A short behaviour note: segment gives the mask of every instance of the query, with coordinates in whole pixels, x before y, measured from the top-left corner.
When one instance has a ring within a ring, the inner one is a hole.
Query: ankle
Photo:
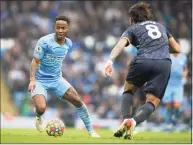
[[[36,116],[37,119],[42,119],[42,116]]]
[[[131,117],[131,119],[133,122],[134,126],[136,126],[136,122],[133,117],[132,119]]]
[[[94,133],[96,131],[92,130],[88,132],[90,133],[88,134]]]
[[[130,119],[128,118],[126,118],[122,121],[124,122]]]

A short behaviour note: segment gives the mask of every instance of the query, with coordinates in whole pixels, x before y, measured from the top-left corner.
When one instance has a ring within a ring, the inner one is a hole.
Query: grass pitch
[[[37,130],[33,129],[1,129],[1,143],[20,143],[18,144],[25,143],[45,143],[43,144],[50,143],[48,144],[53,143],[55,144],[60,143],[66,144],[64,143],[70,144],[68,143],[79,144],[85,144],[89,143],[90,144],[94,144],[98,143],[98,144],[102,143],[119,144],[127,144],[132,143],[130,144],[139,143],[154,143],[152,144],[172,143],[191,144],[192,142],[191,137],[191,133],[172,133],[168,134],[164,133],[156,133],[148,132],[140,133],[136,134],[132,140],[126,140],[123,138],[117,138],[113,137],[113,132],[108,130],[101,129],[95,131],[101,135],[101,138],[90,138],[85,130],[84,131],[80,131],[75,129],[70,128],[66,128],[62,137],[56,137],[48,136],[46,132],[39,133]]]

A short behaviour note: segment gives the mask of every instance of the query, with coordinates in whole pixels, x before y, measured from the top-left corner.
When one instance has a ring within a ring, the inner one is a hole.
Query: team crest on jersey
[[[42,50],[42,47],[40,46],[39,45],[36,49],[36,53],[41,54]]]

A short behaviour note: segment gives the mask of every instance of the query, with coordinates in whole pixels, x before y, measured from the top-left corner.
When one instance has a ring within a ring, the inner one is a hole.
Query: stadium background
[[[73,49],[69,53],[66,59],[63,63],[63,75],[74,87],[81,96],[83,100],[88,107],[92,117],[99,119],[99,124],[94,124],[100,126],[100,120],[119,120],[120,116],[120,98],[122,93],[123,83],[128,70],[128,66],[132,59],[136,50],[130,47],[126,48],[124,54],[121,55],[115,63],[115,70],[112,79],[106,79],[102,71],[104,63],[108,56],[110,51],[121,35],[128,26],[128,17],[127,15],[128,7],[138,1],[86,1],[82,2],[74,1],[1,1],[1,91],[1,116],[6,121],[14,120],[16,116],[29,119],[34,116],[32,100],[28,91],[30,65],[32,58],[34,46],[40,37],[53,32],[53,26],[54,18],[59,14],[68,16],[71,21],[71,29],[68,36],[73,42]],[[191,80],[192,76],[191,67],[192,63],[191,54],[191,40],[192,28],[191,1],[147,1],[152,5],[153,13],[157,21],[161,23],[167,27],[174,37],[178,39],[183,51],[188,57],[188,75],[185,87],[183,105],[181,109],[182,115],[181,122],[187,126],[187,130],[191,123],[191,104],[192,100],[191,87]],[[47,101],[46,117],[59,117],[64,121],[67,126],[75,126],[78,117],[75,108],[65,101],[61,101],[56,97],[50,94]],[[163,116],[164,108],[162,104],[148,121],[158,125],[163,122]]]

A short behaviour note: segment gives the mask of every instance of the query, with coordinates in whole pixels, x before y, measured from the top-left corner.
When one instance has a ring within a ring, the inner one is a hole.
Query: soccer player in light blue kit
[[[183,99],[184,87],[184,80],[186,79],[188,71],[187,68],[187,56],[181,53],[179,54],[171,54],[172,65],[170,77],[163,99],[163,102],[166,108],[166,110],[164,116],[164,120],[167,125],[165,131],[172,131],[172,124],[176,123],[178,119],[180,116],[180,110],[179,110],[182,104]]]
[[[43,115],[46,109],[46,105],[47,91],[51,91],[56,96],[60,99],[65,99],[74,105],[77,109],[78,114],[84,123],[91,137],[100,137],[93,129],[89,113],[85,104],[81,100],[79,96],[75,90],[62,76],[62,64],[63,60],[66,56],[69,50],[72,49],[72,41],[66,37],[66,35],[69,29],[70,20],[64,16],[58,16],[55,20],[55,33],[44,36],[39,39],[36,45],[33,56],[34,56],[31,65],[29,90],[31,94],[35,107],[36,119],[36,124],[37,130],[41,132],[45,129],[45,125],[43,121],[42,115]]]

